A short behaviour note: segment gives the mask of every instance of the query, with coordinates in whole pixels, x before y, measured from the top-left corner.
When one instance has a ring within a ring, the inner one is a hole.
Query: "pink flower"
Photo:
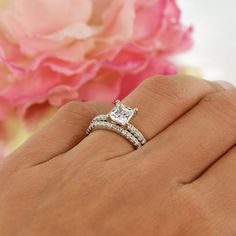
[[[191,36],[192,29],[183,27],[180,22],[180,11],[174,0],[69,0],[50,1],[46,0],[8,0],[0,11],[0,59],[1,63],[0,68],[0,103],[4,104],[0,109],[0,119],[4,119],[9,112],[16,109],[22,116],[35,109],[29,109],[38,105],[45,106],[59,106],[71,100],[97,100],[110,102],[118,97],[122,98],[135,88],[139,83],[148,77],[158,74],[176,74],[176,66],[169,62],[168,58],[172,55],[189,49],[192,45]]]

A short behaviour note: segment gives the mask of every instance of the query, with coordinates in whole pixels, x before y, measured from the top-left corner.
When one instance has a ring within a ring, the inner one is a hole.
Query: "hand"
[[[125,139],[114,133],[107,131],[96,131],[85,138],[85,131],[90,121],[96,114],[108,112],[112,106],[89,103],[71,103],[62,108],[50,122],[0,164],[0,235],[5,236],[95,236],[171,236],[176,235],[185,236],[234,236],[236,232],[236,147],[236,88],[225,90],[218,84],[184,76],[153,78],[146,81],[123,101],[126,105],[139,108],[139,115],[131,122],[142,131],[149,141],[144,147],[135,151]]]

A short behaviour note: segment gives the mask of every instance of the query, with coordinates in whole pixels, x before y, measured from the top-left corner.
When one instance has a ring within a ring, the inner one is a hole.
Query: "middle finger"
[[[184,183],[189,183],[195,180],[236,143],[236,89],[232,87],[233,88],[226,91],[211,94],[206,97],[196,106],[156,137],[141,150],[143,154],[148,153],[150,158],[151,157],[156,160],[158,155],[158,161],[164,161],[167,166],[171,171],[171,175],[179,182]]]

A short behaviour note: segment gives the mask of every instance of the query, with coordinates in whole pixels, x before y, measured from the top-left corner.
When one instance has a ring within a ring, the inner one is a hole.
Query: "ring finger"
[[[164,77],[165,76],[157,78],[151,78],[147,80],[138,88],[126,98],[124,99],[123,103],[132,108],[137,107],[139,111],[137,116],[131,123],[143,133],[147,140],[151,139],[160,132],[166,128],[177,119],[198,103],[201,99],[210,93],[216,92],[219,89],[204,80],[195,78],[188,76],[182,76]],[[94,132],[86,138],[72,150],[77,157],[80,151],[88,155],[92,151],[91,146],[96,146],[97,156],[101,156],[103,158],[117,156],[125,154],[133,150],[133,147],[122,137],[112,132],[104,130],[99,130]]]

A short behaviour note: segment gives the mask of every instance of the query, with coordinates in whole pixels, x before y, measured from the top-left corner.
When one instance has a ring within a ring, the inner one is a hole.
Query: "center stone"
[[[125,125],[128,124],[131,119],[136,115],[137,109],[133,109],[129,107],[126,106],[119,101],[116,101],[116,105],[114,109],[111,111],[109,115],[111,120],[121,125]]]

